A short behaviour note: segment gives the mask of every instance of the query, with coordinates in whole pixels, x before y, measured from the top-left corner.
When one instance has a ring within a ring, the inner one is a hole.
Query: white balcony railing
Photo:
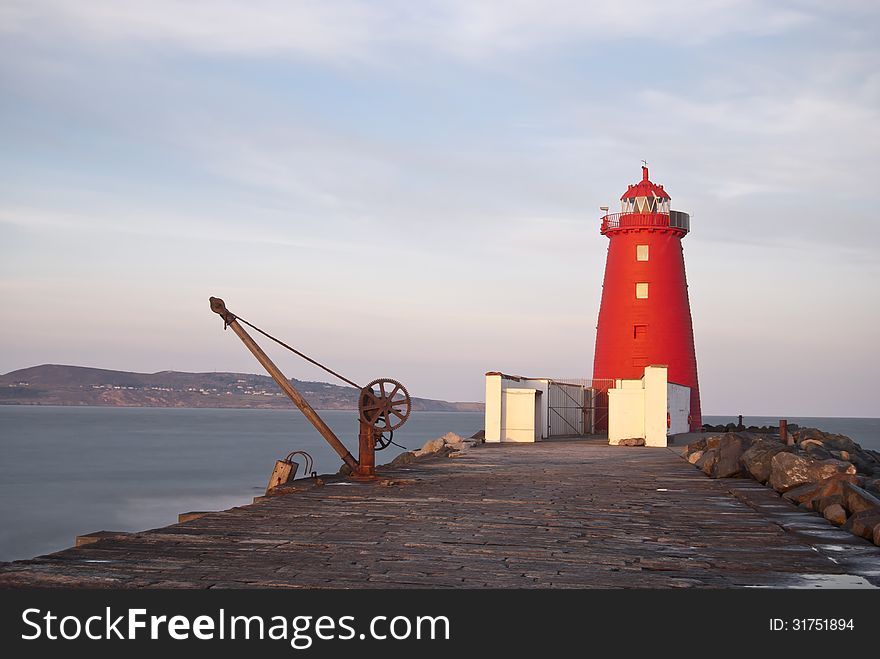
[[[619,229],[642,228],[674,228],[686,234],[690,231],[690,219],[688,213],[673,210],[668,213],[619,213],[609,214],[602,217],[601,230],[602,234]]]

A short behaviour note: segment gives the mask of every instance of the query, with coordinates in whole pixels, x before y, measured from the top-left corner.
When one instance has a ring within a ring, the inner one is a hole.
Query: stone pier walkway
[[[323,487],[302,483],[288,494],[259,500],[253,505],[208,514],[187,522],[141,533],[117,536],[28,561],[0,564],[0,587],[24,586],[237,588],[242,587],[402,588],[415,587],[644,587],[880,586],[880,549],[835,528],[819,516],[802,511],[752,480],[709,480],[670,449],[612,447],[589,441],[561,441],[528,445],[480,446],[457,458],[432,458],[406,469],[385,472],[381,481],[369,484],[328,481]]]

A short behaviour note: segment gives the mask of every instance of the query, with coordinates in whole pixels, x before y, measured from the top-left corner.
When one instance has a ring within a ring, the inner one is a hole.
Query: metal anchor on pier
[[[409,417],[412,406],[410,397],[406,389],[400,382],[386,378],[376,379],[362,387],[227,310],[223,299],[210,297],[211,310],[220,315],[224,322],[224,329],[231,328],[260,363],[281,389],[294,403],[351,470],[351,478],[358,480],[371,480],[375,478],[375,451],[386,448],[392,441],[393,431],[401,427]],[[359,420],[359,452],[357,460],[244,328],[242,324],[246,325],[313,364],[359,390],[358,402]]]

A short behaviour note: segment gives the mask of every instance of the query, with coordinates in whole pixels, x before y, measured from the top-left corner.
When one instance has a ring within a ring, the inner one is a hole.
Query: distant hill
[[[290,408],[293,404],[269,376],[251,374],[218,372],[208,373],[193,373],[166,371],[148,374],[62,365],[41,365],[11,372],[0,376],[0,404],[150,407],[208,408]],[[352,387],[291,379],[293,384],[315,409],[357,410],[357,390]],[[483,411],[483,403],[451,402],[413,397],[413,409],[421,411]]]

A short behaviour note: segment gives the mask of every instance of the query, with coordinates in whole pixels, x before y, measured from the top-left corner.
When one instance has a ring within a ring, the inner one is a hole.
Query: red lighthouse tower
[[[637,379],[642,377],[645,366],[659,364],[668,366],[668,381],[690,387],[690,430],[701,428],[701,411],[693,333],[681,239],[689,232],[690,217],[687,213],[670,210],[670,196],[662,187],[649,181],[648,168],[644,165],[642,180],[628,189],[621,198],[621,212],[602,217],[601,233],[610,238],[598,321],[593,374],[594,379]]]

